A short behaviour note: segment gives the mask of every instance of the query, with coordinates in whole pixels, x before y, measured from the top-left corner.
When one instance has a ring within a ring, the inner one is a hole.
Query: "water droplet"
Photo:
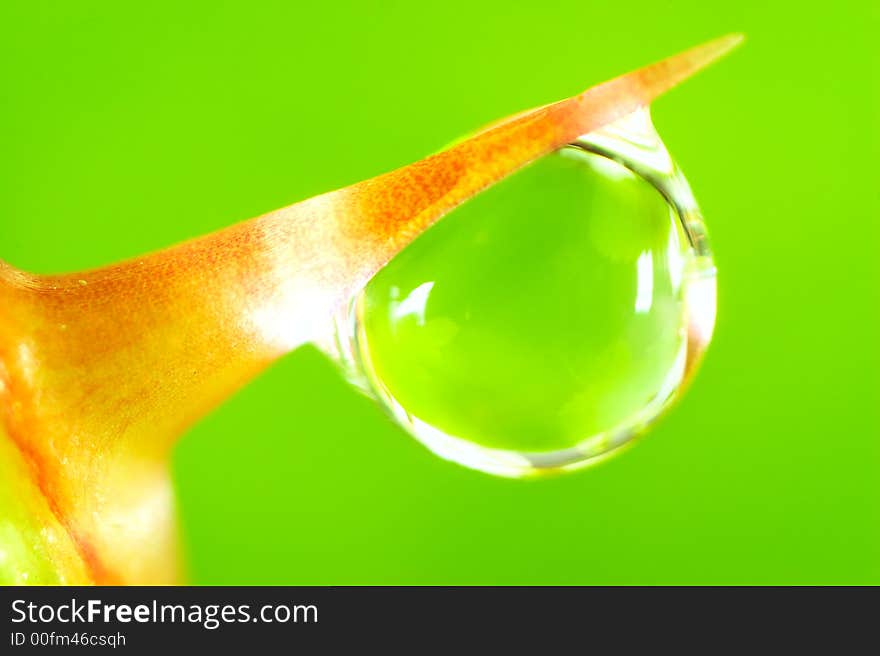
[[[643,110],[545,157],[461,205],[402,252],[371,280],[337,324],[337,353],[351,375],[405,427],[438,455],[483,471],[512,476],[579,467],[605,456],[643,432],[681,392],[710,338],[715,314],[715,272],[699,212],[686,182],[654,130],[647,112]]]

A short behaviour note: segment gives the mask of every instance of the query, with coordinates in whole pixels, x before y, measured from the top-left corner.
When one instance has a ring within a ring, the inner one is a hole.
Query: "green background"
[[[0,6],[0,258],[40,273],[93,267],[163,246],[410,162],[495,118],[575,93],[594,83],[728,31],[744,31],[750,40],[734,56],[665,97],[654,106],[655,123],[690,180],[708,221],[719,268],[719,318],[715,340],[702,371],[683,403],[636,448],[598,467],[571,476],[528,482],[497,479],[441,461],[390,423],[378,408],[348,387],[316,349],[304,349],[283,360],[192,430],[176,450],[175,467],[184,537],[193,582],[257,584],[468,583],[880,583],[880,466],[877,225],[878,3],[837,2],[821,10],[796,2],[545,2],[343,3],[245,2],[57,3],[19,0]]]

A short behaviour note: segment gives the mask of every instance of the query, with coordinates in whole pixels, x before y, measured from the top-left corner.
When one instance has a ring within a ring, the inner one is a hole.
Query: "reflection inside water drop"
[[[639,112],[545,157],[466,202],[411,244],[372,279],[337,325],[337,353],[351,377],[380,401],[403,426],[439,455],[477,469],[512,477],[576,467],[596,460],[640,434],[680,392],[711,335],[715,306],[714,269],[699,214],[687,185],[656,134],[646,112]]]

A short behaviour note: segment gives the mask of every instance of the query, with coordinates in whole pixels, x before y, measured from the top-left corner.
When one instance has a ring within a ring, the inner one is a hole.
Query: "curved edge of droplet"
[[[655,397],[623,425],[591,436],[569,448],[543,452],[533,452],[506,450],[482,446],[459,437],[449,435],[412,415],[385,389],[381,389],[382,396],[397,421],[405,425],[416,438],[436,455],[466,467],[498,476],[517,479],[543,477],[580,470],[603,462],[635,443],[678,398],[686,372],[689,349],[684,343],[673,366]]]

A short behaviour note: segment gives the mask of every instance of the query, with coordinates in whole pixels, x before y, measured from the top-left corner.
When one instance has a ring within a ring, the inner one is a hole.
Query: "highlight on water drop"
[[[647,110],[641,110],[544,157],[461,205],[410,245],[374,277],[337,322],[334,354],[353,381],[377,400],[404,427],[439,456],[485,472],[514,477],[578,468],[606,457],[641,434],[680,396],[711,337],[715,313],[715,271],[701,216],[686,181],[654,129]]]

